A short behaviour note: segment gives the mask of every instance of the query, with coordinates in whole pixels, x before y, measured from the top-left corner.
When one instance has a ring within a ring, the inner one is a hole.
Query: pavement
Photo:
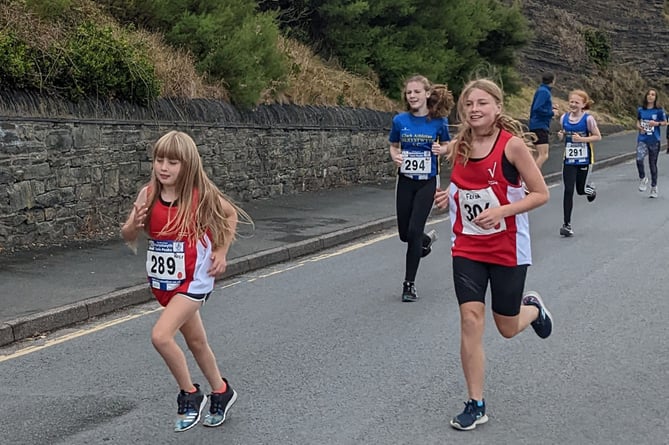
[[[0,346],[40,336],[51,331],[82,322],[134,305],[145,303],[153,299],[146,282],[145,269],[145,243],[141,243],[136,255],[118,237],[119,241],[82,247],[58,247],[47,250],[22,252],[0,257],[0,282],[4,283],[3,303],[0,308]],[[221,280],[311,254],[395,227],[394,180],[377,184],[356,185],[328,190],[281,196],[238,204],[252,217],[255,226],[240,224],[238,238],[230,249],[227,269]],[[624,132],[605,136],[596,146],[597,169],[634,159],[636,132]],[[560,181],[561,175],[561,145],[551,144],[550,157],[543,169],[547,183]],[[636,175],[635,170],[630,170],[630,175]]]

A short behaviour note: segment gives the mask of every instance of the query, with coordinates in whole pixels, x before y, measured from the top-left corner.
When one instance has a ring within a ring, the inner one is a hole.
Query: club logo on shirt
[[[498,181],[495,180],[495,174],[497,165],[497,161],[495,161],[492,168],[493,169],[489,168],[487,169],[492,179],[489,179],[488,181],[489,185],[494,185],[498,184]]]
[[[492,179],[493,178],[495,177],[495,175],[497,165],[497,161],[495,161],[491,170],[490,168],[487,169]]]

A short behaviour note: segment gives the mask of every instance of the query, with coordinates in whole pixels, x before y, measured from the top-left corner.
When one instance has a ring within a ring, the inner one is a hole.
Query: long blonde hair
[[[488,79],[476,79],[466,84],[459,97],[457,104],[457,109],[458,119],[461,123],[455,143],[455,147],[450,151],[447,157],[449,164],[453,165],[456,159],[464,164],[469,160],[472,150],[473,132],[467,121],[465,103],[473,89],[477,89],[481,90],[491,95],[496,103],[502,111],[497,117],[493,127],[503,129],[520,138],[524,141],[529,150],[533,150],[533,143],[536,138],[533,134],[526,132],[520,122],[505,114],[503,108],[503,93],[500,87],[494,82]]]
[[[231,204],[237,213],[238,219],[240,214],[250,221],[250,217],[221,192],[209,178],[203,168],[201,158],[194,140],[187,133],[176,131],[170,131],[157,140],[153,148],[152,159],[161,158],[181,161],[181,167],[176,183],[177,201],[176,214],[171,215],[166,226],[162,228],[160,234],[176,234],[180,239],[199,240],[206,234],[210,236],[215,247],[224,245],[235,238],[235,233],[229,219],[230,215],[226,215],[221,200],[225,200]],[[148,208],[147,219],[145,227],[149,227],[151,211],[161,195],[162,185],[156,176],[156,172],[152,169],[152,175],[148,187]]]

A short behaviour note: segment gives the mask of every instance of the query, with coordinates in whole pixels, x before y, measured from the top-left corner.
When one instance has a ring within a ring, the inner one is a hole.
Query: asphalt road
[[[576,200],[572,222],[576,235],[568,239],[558,237],[561,221],[561,186],[552,187],[550,203],[531,213],[534,264],[529,271],[527,288],[541,291],[556,320],[551,338],[541,341],[531,329],[508,341],[498,335],[489,315],[485,339],[488,366],[486,392],[490,421],[472,432],[454,431],[447,421],[461,410],[467,394],[459,364],[459,319],[452,287],[447,220],[433,222],[442,236],[420,268],[417,280],[419,303],[400,303],[404,248],[393,231],[312,256],[224,281],[202,311],[210,340],[224,372],[240,395],[222,428],[208,429],[200,426],[179,435],[170,430],[176,407],[176,386],[148,338],[158,313],[155,304],[142,305],[108,318],[57,333],[45,340],[45,347],[25,351],[19,343],[0,350],[0,389],[6,408],[0,419],[1,443],[32,444],[383,444],[669,444],[669,427],[666,421],[669,373],[669,344],[666,325],[669,301],[666,297],[669,217],[669,155],[661,155],[660,199],[638,192],[634,165],[630,162],[594,172],[599,198],[590,205],[582,196]],[[193,365],[195,381],[204,381]]]

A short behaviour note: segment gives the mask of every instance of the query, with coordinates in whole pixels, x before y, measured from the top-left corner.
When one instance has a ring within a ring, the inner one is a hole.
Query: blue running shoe
[[[227,388],[224,393],[212,393],[209,395],[210,403],[209,413],[206,414],[203,420],[203,425],[209,427],[215,427],[220,425],[225,421],[227,412],[237,399],[237,392],[231,388],[226,379],[222,379],[226,382]]]
[[[533,305],[539,309],[539,316],[530,324],[538,336],[543,339],[544,339],[551,335],[553,323],[551,314],[547,309],[540,295],[537,292],[531,291],[526,293],[522,300],[522,305]]]
[[[486,415],[485,402],[484,400],[479,402],[472,399],[465,403],[465,408],[463,412],[450,421],[450,425],[454,428],[459,430],[466,431],[475,429],[477,425],[483,424],[488,421],[488,416]]]
[[[197,424],[201,417],[201,413],[206,405],[207,399],[201,390],[198,384],[194,384],[197,390],[193,393],[189,393],[183,390],[181,390],[177,398],[178,408],[178,415],[175,423],[174,432],[182,432],[191,428]]]

